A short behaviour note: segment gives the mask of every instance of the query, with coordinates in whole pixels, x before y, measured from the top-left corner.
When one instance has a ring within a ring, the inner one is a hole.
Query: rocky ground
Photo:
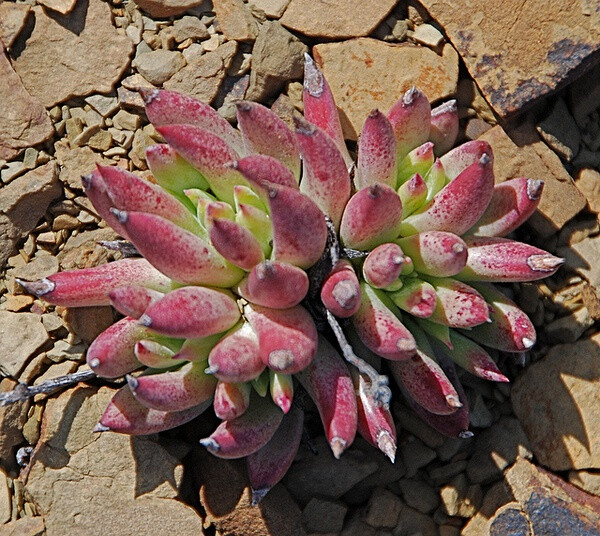
[[[196,441],[215,424],[205,419],[159,436],[133,438],[91,432],[116,386],[95,381],[54,394],[0,408],[0,536],[146,534],[294,535],[298,534],[478,536],[488,534],[600,534],[600,339],[597,322],[600,316],[600,66],[600,6],[585,0],[506,2],[454,0],[246,0],[28,0],[0,4],[0,199],[0,392],[83,369],[86,346],[115,319],[111,308],[68,309],[51,307],[21,291],[14,278],[37,279],[63,269],[96,265],[115,258],[97,242],[116,237],[101,221],[82,192],[80,176],[104,161],[146,174],[144,147],[160,139],[145,117],[137,86],[174,88],[213,104],[223,116],[233,121],[235,99],[246,98],[270,104],[284,116],[293,107],[300,109],[303,53],[308,50],[320,63],[343,114],[346,137],[354,141],[365,116],[375,106],[385,111],[413,83],[435,101],[453,96],[458,99],[462,139],[485,138],[494,148],[496,181],[523,175],[546,181],[541,207],[521,232],[532,242],[568,260],[556,276],[539,283],[516,284],[510,289],[539,330],[537,347],[518,362],[508,356],[497,356],[512,385],[490,385],[465,374],[474,437],[467,440],[446,439],[423,424],[397,400],[393,409],[399,431],[399,456],[394,466],[360,439],[338,462],[318,435],[302,449],[288,475],[256,509],[251,506],[243,464],[214,459]]]

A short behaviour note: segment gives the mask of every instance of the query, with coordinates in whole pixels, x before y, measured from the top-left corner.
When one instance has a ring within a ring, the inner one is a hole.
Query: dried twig
[[[32,386],[28,386],[24,384],[19,384],[14,390],[6,392],[0,393],[0,406],[4,406],[13,403],[26,400],[29,398],[38,394],[49,394],[61,389],[82,381],[87,381],[96,377],[96,374],[91,369],[78,372],[48,380],[38,385]]]

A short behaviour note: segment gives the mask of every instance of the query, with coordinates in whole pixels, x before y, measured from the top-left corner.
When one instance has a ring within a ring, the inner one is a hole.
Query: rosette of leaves
[[[147,181],[117,166],[102,166],[82,178],[84,189],[100,216],[132,246],[136,255],[93,268],[63,272],[22,286],[50,303],[70,307],[112,304],[124,317],[98,336],[87,351],[87,363],[99,377],[128,379],[106,409],[95,430],[145,435],[174,427],[193,419],[211,406],[222,422],[201,444],[218,457],[246,458],[256,503],[281,479],[294,459],[303,430],[303,410],[292,400],[301,384],[318,408],[329,443],[336,458],[351,445],[357,431],[394,461],[397,437],[390,410],[387,377],[378,373],[389,371],[415,411],[434,428],[451,437],[468,437],[468,407],[454,365],[490,381],[508,381],[484,347],[510,352],[525,352],[535,344],[535,329],[526,315],[491,283],[536,280],[553,274],[564,261],[531,245],[504,238],[528,218],[537,207],[543,187],[541,180],[518,178],[494,185],[492,148],[484,141],[472,141],[454,148],[459,122],[454,100],[432,109],[424,93],[410,88],[386,114],[374,109],[367,117],[359,139],[356,164],[347,150],[332,92],[313,59],[305,57],[304,117],[297,116],[293,131],[271,110],[254,102],[238,103],[238,131],[204,103],[168,90],[142,90],[147,116],[166,142],[147,148],[147,163],[156,182]]]

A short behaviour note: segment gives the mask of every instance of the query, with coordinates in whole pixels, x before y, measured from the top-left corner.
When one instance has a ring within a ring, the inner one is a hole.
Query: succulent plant
[[[135,255],[90,269],[62,272],[35,282],[20,281],[26,290],[51,303],[71,307],[112,304],[124,317],[98,336],[87,351],[87,363],[99,377],[128,379],[105,410],[96,430],[148,435],[192,420],[212,405],[222,424],[200,443],[219,458],[246,458],[255,503],[284,476],[298,449],[303,427],[303,412],[293,393],[301,386],[316,403],[333,454],[338,458],[359,433],[394,461],[397,436],[390,411],[386,372],[390,372],[416,412],[432,426],[450,437],[468,437],[468,407],[454,365],[487,380],[508,382],[483,345],[506,352],[526,352],[536,341],[535,329],[526,315],[491,282],[533,281],[555,273],[563,260],[535,247],[505,237],[527,219],[537,207],[544,182],[520,177],[494,185],[492,148],[484,141],[471,141],[453,149],[459,126],[454,100],[432,109],[424,93],[412,87],[385,115],[376,109],[367,117],[359,139],[356,165],[346,146],[332,92],[313,59],[305,57],[304,117],[295,117],[295,131],[261,103],[239,102],[237,112],[239,132],[207,105],[170,90],[142,90],[147,116],[167,143],[147,147],[147,163],[156,182],[147,181],[119,167],[100,166],[81,181],[98,214],[134,247]]]

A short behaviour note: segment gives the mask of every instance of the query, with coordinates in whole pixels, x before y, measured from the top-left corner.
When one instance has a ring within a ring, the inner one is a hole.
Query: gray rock
[[[325,438],[321,437],[314,443],[318,454],[307,453],[305,457],[293,465],[284,478],[283,483],[300,505],[306,505],[312,497],[317,496],[329,499],[338,499],[358,483],[378,469],[377,463],[368,459],[363,453],[353,449],[347,450],[339,460],[335,459]]]
[[[207,0],[135,0],[135,2],[140,8],[148,13],[153,17],[160,18],[173,16],[181,14],[193,8],[197,8],[201,11],[211,11],[211,3]]]
[[[302,512],[302,525],[308,533],[339,533],[342,529],[345,515],[348,509],[343,503],[336,501],[329,501],[316,498],[312,498]]]
[[[252,52],[252,69],[250,75],[250,84],[247,95],[248,99],[261,101],[273,95],[281,89],[286,81],[303,78],[304,53],[308,51],[307,47],[292,34],[282,27],[278,22],[268,21],[262,24]]]
[[[58,181],[56,162],[52,161],[27,173],[16,179],[0,190],[0,269],[12,254],[16,244],[35,228],[39,220],[43,216],[51,202],[61,194],[62,190]]]
[[[553,321],[546,326],[546,333],[549,342],[556,343],[576,342],[586,330],[594,324],[594,319],[586,307],[580,307],[579,309],[565,316],[559,318]]]
[[[49,14],[40,5],[32,8],[35,18],[35,25],[24,49],[14,62],[14,68],[30,94],[48,107],[74,97],[110,92],[128,66],[133,47],[128,37],[118,33],[112,23],[110,5],[100,0],[79,0],[72,12],[67,15]]]
[[[387,489],[381,488],[377,488],[373,493],[366,508],[364,515],[365,522],[371,526],[377,528],[392,528],[396,526],[400,513],[404,506],[400,498]]]
[[[568,247],[562,247],[557,249],[557,254],[565,258],[567,266],[585,278],[593,287],[600,288],[600,236],[594,236],[585,239]]]
[[[186,60],[181,52],[161,49],[141,54],[134,59],[133,65],[144,78],[153,85],[161,85],[169,79],[186,65]]]
[[[210,38],[210,35],[206,26],[201,20],[196,17],[189,16],[185,16],[173,22],[173,36],[177,42],[181,42],[187,39],[191,39],[195,41],[199,41]]]
[[[433,512],[439,504],[439,498],[437,492],[428,484],[422,480],[410,479],[403,479],[398,482],[403,498],[407,505],[425,514]]]
[[[276,19],[278,19],[282,16],[290,1],[291,0],[249,0],[248,3],[251,7],[260,10],[265,13],[266,17]]]
[[[6,376],[17,377],[28,361],[50,338],[41,321],[41,316],[33,313],[16,313],[5,311],[0,311],[0,371]]]
[[[415,475],[419,469],[426,466],[437,457],[436,451],[428,447],[418,439],[410,436],[407,441],[402,444],[399,449],[401,458],[407,470],[406,477],[411,477]]]
[[[573,117],[570,113],[563,99],[557,98],[549,114],[544,120],[537,124],[537,130],[549,146],[555,151],[565,160],[569,162],[575,158],[579,150],[579,146],[581,139],[579,129]]]

